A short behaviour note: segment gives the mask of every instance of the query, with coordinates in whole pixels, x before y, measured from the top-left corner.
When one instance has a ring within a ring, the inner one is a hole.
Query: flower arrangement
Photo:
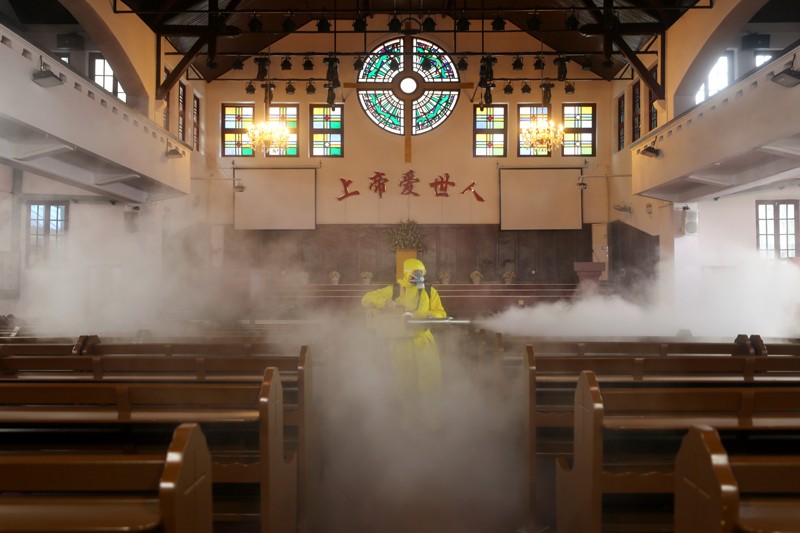
[[[439,272],[437,277],[439,282],[445,284],[449,283],[449,282],[451,275],[449,271],[445,270]]]
[[[513,271],[507,271],[503,274],[502,278],[504,283],[512,283],[516,278],[516,273]]]
[[[328,275],[330,280],[332,284],[338,284],[341,276],[339,272],[335,270],[331,270]]]
[[[480,271],[474,270],[476,271],[471,272],[469,276],[473,284],[478,284],[483,279],[483,275]]]
[[[408,219],[405,221],[401,221],[396,227],[391,229],[390,234],[391,245],[393,250],[410,250],[423,251],[424,247],[423,242],[423,235],[416,221]]]
[[[373,276],[372,272],[366,271],[364,271],[360,273],[360,277],[363,283],[367,284],[371,283],[372,278]]]

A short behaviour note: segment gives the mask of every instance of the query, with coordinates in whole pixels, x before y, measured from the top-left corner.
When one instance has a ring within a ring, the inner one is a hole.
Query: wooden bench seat
[[[55,434],[67,438],[72,427],[92,435],[92,428],[108,434],[109,448],[114,449],[122,442],[126,450],[147,453],[158,447],[165,432],[182,423],[191,422],[201,424],[211,452],[214,484],[254,484],[260,503],[251,517],[261,516],[262,533],[288,532],[297,529],[298,477],[307,471],[301,469],[299,475],[297,454],[288,450],[284,436],[283,395],[279,371],[275,368],[267,368],[260,383],[152,382],[62,382],[56,383],[9,381],[0,385],[0,431],[5,432],[0,447],[19,445],[15,439],[22,439],[29,446],[45,443],[52,447]],[[215,518],[225,514],[221,502],[215,501]],[[305,456],[304,434],[301,429],[299,447],[301,456]],[[93,446],[102,447],[102,443],[93,442]]]
[[[693,425],[703,424],[740,434],[745,433],[782,432],[783,437],[790,435],[796,445],[800,440],[800,386],[756,387],[751,385],[708,387],[680,387],[601,388],[594,374],[584,370],[577,382],[574,404],[574,448],[572,465],[563,457],[558,459],[556,473],[557,520],[559,531],[600,532],[603,522],[603,500],[606,495],[622,492],[636,494],[672,494],[675,470],[663,468],[675,458],[682,435]]]
[[[709,426],[694,426],[684,437],[675,462],[675,530],[684,533],[731,533],[735,531],[785,532],[800,530],[800,454],[784,455],[728,455],[717,430]]]
[[[177,533],[211,533],[212,472],[209,452],[200,427],[195,424],[181,424],[176,428],[166,453],[157,455],[115,454],[38,453],[34,454],[4,453],[0,457],[0,533],[51,533],[85,531],[100,532],[116,532],[145,531]]]

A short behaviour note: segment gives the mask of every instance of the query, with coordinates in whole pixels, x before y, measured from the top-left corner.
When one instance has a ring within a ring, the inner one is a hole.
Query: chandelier
[[[551,120],[549,121],[543,118],[538,118],[532,125],[521,132],[521,136],[524,144],[531,149],[546,149],[549,153],[563,145],[564,135],[563,125],[559,124],[558,126]]]
[[[248,128],[248,135],[253,146],[254,150],[259,150],[268,151],[273,148],[286,148],[289,140],[289,130],[281,123],[274,120],[269,120],[264,122],[256,123],[251,124]]]

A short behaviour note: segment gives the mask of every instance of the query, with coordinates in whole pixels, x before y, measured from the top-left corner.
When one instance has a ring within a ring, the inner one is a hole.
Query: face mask
[[[423,271],[413,271],[409,279],[410,283],[415,285],[417,289],[422,289],[425,285],[425,280]]]

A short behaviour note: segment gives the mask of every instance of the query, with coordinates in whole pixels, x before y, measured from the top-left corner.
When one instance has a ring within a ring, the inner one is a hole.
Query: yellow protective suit
[[[441,364],[438,348],[434,337],[430,329],[424,329],[410,337],[391,340],[391,360],[397,398],[403,419],[404,426],[408,427],[416,422],[421,422],[431,429],[438,428],[436,412],[437,399],[441,390]],[[431,286],[429,296],[425,289],[418,289],[411,281],[412,273],[416,271],[425,271],[425,265],[417,259],[409,259],[404,262],[404,278],[397,280],[400,294],[393,300],[394,286],[390,285],[367,293],[362,297],[362,305],[366,307],[396,309],[400,312],[410,313],[414,318],[446,318],[446,314],[437,291]]]

